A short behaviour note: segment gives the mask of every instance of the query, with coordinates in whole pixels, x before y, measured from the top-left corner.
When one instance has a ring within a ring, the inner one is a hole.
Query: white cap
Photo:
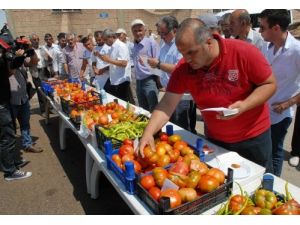
[[[141,25],[145,26],[145,23],[140,19],[136,19],[132,21],[131,26],[132,27],[136,25]]]
[[[125,30],[125,29],[122,28],[118,28],[115,33],[118,34],[122,33],[127,34]]]

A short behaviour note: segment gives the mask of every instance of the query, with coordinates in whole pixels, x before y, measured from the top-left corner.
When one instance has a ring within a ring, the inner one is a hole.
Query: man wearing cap
[[[232,36],[236,38],[247,42],[256,46],[259,50],[263,52],[267,45],[267,42],[265,42],[261,35],[256,31],[252,29],[251,23],[251,19],[250,15],[247,10],[243,9],[238,9],[234,11],[233,11],[230,17],[230,29]]]
[[[109,93],[127,102],[134,103],[130,87],[131,73],[131,69],[129,51],[126,45],[118,39],[115,33],[111,29],[107,29],[103,31],[102,36],[106,44],[111,47],[110,53],[107,55],[100,55],[102,54],[96,55],[103,61],[109,64],[109,78],[105,85],[105,90]]]
[[[136,86],[136,90],[139,106],[151,112],[158,103],[158,89],[156,83],[156,76],[151,73],[150,70],[151,68],[143,62],[142,58],[158,58],[159,52],[159,48],[156,42],[152,39],[146,36],[146,30],[144,22],[140,19],[135,19],[131,24],[131,28],[134,38],[133,59],[135,71],[136,81],[137,81]]]

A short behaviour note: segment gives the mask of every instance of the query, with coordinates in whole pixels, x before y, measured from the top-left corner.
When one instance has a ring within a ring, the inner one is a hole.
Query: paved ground
[[[24,158],[31,161],[24,169],[33,172],[33,176],[28,179],[19,181],[9,182],[0,179],[0,214],[4,215],[9,214],[46,214],[50,215],[57,214],[68,214],[72,215],[77,214],[97,214],[101,215],[106,214],[133,214],[117,193],[105,177],[101,177],[100,199],[96,200],[92,200],[86,192],[84,165],[85,163],[85,151],[82,145],[75,135],[71,132],[68,133],[67,145],[67,149],[63,152],[59,150],[58,135],[58,118],[53,114],[49,125],[45,125],[45,119],[38,114],[36,99],[32,99],[32,115],[31,120],[32,134],[38,146],[44,148],[44,152],[39,154],[27,153],[23,153]],[[284,163],[283,178],[300,187],[300,167],[296,168],[289,167],[286,160]],[[291,135],[291,130],[286,141],[287,156],[290,148],[289,146]],[[199,132],[202,132],[203,123],[199,122],[197,126]]]

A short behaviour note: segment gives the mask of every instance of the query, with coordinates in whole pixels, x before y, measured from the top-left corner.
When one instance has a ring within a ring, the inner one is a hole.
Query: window
[[[52,9],[52,12],[55,13],[80,13],[81,11],[81,9]]]

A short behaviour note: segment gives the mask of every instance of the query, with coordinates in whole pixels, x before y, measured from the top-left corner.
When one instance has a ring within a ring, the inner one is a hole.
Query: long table
[[[45,95],[44,96],[45,98],[55,111],[56,110],[59,116],[59,141],[61,150],[66,149],[66,130],[71,129],[79,138],[86,150],[86,164],[85,169],[87,190],[88,194],[91,194],[91,198],[95,199],[99,197],[99,191],[100,185],[99,178],[101,173],[105,175],[121,197],[135,214],[140,214],[144,215],[153,213],[144,202],[139,199],[136,195],[132,195],[127,193],[123,184],[112,171],[108,170],[107,167],[104,154],[98,149],[95,134],[93,133],[86,138],[81,136],[79,132],[70,121],[68,116],[65,115],[61,110],[59,105],[55,103],[52,99]],[[242,157],[237,158],[248,164],[251,169],[250,175],[242,179],[233,179],[243,186],[244,190],[251,194],[260,185],[262,177],[265,171],[264,168]],[[216,150],[212,158],[207,157],[207,163],[212,166],[218,166],[217,164],[225,160],[235,160],[234,157],[237,157],[233,153],[211,143],[204,139],[204,143]],[[174,133],[182,136],[183,140],[187,141],[190,145],[195,145],[196,141],[199,136],[193,134],[171,123],[167,123],[173,125],[174,129]],[[274,190],[283,193],[285,181],[275,176]],[[293,185],[289,185],[292,194],[300,203],[300,189]],[[215,213],[220,206],[217,206],[203,213],[209,215]],[[147,114],[147,111],[135,106],[137,112]],[[233,187],[233,193],[238,193],[239,190],[236,182]],[[107,94],[109,102],[116,98],[114,96]],[[119,100],[119,104],[127,104],[123,101]],[[165,125],[162,130],[165,131],[166,127]]]

